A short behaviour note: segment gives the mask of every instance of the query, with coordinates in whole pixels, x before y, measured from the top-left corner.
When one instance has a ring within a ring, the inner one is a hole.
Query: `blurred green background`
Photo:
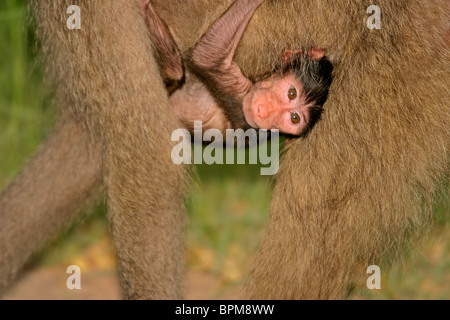
[[[216,291],[202,298],[220,297],[221,293],[241,285],[248,273],[263,232],[268,212],[272,180],[259,174],[259,166],[198,166],[199,178],[195,180],[194,190],[186,201],[189,214],[189,225],[187,233],[187,264],[190,271],[212,277],[217,282]],[[10,182],[40,143],[46,138],[55,122],[57,112],[51,104],[51,93],[45,90],[42,80],[42,71],[35,59],[32,26],[26,21],[26,0],[0,0],[0,191]],[[413,243],[410,249],[406,249],[403,259],[391,266],[389,272],[383,272],[383,289],[374,293],[366,290],[354,292],[350,298],[413,299],[450,299],[450,262],[449,197],[447,192],[435,206],[436,223],[428,233]],[[110,240],[107,235],[107,224],[104,214],[104,206],[100,205],[94,212],[62,235],[33,261],[33,269],[42,269],[75,264],[93,269],[114,270],[114,260]]]

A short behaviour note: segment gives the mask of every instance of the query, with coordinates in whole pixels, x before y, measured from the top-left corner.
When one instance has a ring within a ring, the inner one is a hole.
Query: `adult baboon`
[[[377,1],[382,13],[381,29],[369,30],[366,25],[368,1],[333,0],[327,1],[286,1],[266,1],[254,15],[238,48],[235,59],[247,77],[254,78],[271,70],[284,49],[317,47],[326,49],[335,65],[334,79],[323,118],[306,139],[294,141],[286,150],[276,182],[268,227],[247,287],[248,298],[340,298],[345,296],[350,281],[361,274],[371,264],[380,264],[383,257],[403,241],[411,228],[422,223],[430,211],[429,207],[436,189],[449,169],[450,115],[448,88],[449,52],[446,41],[449,13],[448,4],[443,1]],[[92,150],[101,150],[102,156],[90,164],[84,147],[75,147],[72,155],[80,157],[81,176],[70,174],[70,163],[45,156],[55,148],[51,141],[0,199],[0,282],[2,289],[46,234],[73,216],[75,201],[92,194],[99,184],[95,168],[101,165],[109,202],[108,206],[119,262],[125,298],[179,298],[182,293],[183,258],[182,254],[183,202],[187,169],[174,166],[170,160],[169,134],[177,125],[149,46],[144,19],[133,1],[37,1],[33,3],[44,52],[51,60],[49,68],[58,85],[60,101],[69,107],[77,125],[70,120],[64,127],[80,135],[77,139],[62,135],[63,141],[83,146],[91,140]],[[156,0],[153,5],[169,26],[182,52],[193,46],[207,28],[232,1],[219,3],[210,0],[178,1]],[[32,189],[21,188],[46,161],[51,161],[46,167],[56,171],[38,176],[38,184],[46,187],[53,200],[34,208],[26,205],[17,211],[17,206],[32,196]],[[84,22],[81,30],[66,30],[64,10],[73,2],[81,6]],[[50,228],[28,230],[38,221],[42,226],[49,220],[48,206],[54,213],[64,210]],[[59,176],[67,180],[68,186],[84,182],[76,192],[74,188],[63,189]],[[57,152],[66,160],[73,156],[65,150]]]

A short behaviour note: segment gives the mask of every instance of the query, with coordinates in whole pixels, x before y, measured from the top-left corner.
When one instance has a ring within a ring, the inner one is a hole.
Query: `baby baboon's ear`
[[[309,59],[316,60],[320,60],[325,57],[326,53],[325,49],[319,48],[312,48],[307,50],[307,56],[311,58]]]
[[[293,58],[293,57],[302,53],[302,51],[300,50],[284,50],[281,56],[282,59],[282,63],[285,64],[290,63]]]

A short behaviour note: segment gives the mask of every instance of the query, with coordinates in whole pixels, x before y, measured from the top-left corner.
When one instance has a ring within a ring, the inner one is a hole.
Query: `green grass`
[[[259,175],[259,166],[203,166],[198,166],[199,177],[194,185],[194,190],[186,201],[189,215],[189,226],[187,236],[188,267],[215,274],[230,283],[238,283],[248,271],[255,252],[261,239],[269,208],[271,189],[271,179]],[[34,67],[35,57],[33,53],[33,33],[24,21],[26,0],[1,0],[0,5],[0,190],[13,178],[36,148],[46,137],[54,124],[57,112],[50,104],[50,95],[43,89],[41,69]],[[449,199],[448,194],[435,210],[438,222],[426,239],[419,240],[402,260],[392,266],[391,271],[383,274],[383,289],[379,292],[360,292],[352,296],[377,299],[427,298],[450,299],[450,258]],[[62,263],[81,253],[105,236],[107,228],[103,205],[93,215],[74,226],[42,255],[36,263],[42,266]]]
[[[56,112],[48,106],[48,100],[43,99],[44,95],[43,86],[41,82],[41,73],[39,69],[33,67],[32,39],[30,37],[32,33],[24,22],[26,11],[24,1],[10,0],[1,0],[0,5],[0,167],[0,188],[18,172],[24,161],[44,138],[54,122]]]

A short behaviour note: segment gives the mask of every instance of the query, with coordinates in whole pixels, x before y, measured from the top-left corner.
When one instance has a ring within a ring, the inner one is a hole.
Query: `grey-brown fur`
[[[23,265],[37,249],[41,247],[50,236],[58,233],[63,227],[67,227],[77,216],[82,208],[91,204],[101,190],[102,178],[100,174],[101,163],[100,150],[99,146],[92,142],[87,131],[66,115],[60,122],[52,135],[40,148],[32,159],[21,173],[3,192],[0,199],[0,293],[5,289],[7,285],[17,274]]]

